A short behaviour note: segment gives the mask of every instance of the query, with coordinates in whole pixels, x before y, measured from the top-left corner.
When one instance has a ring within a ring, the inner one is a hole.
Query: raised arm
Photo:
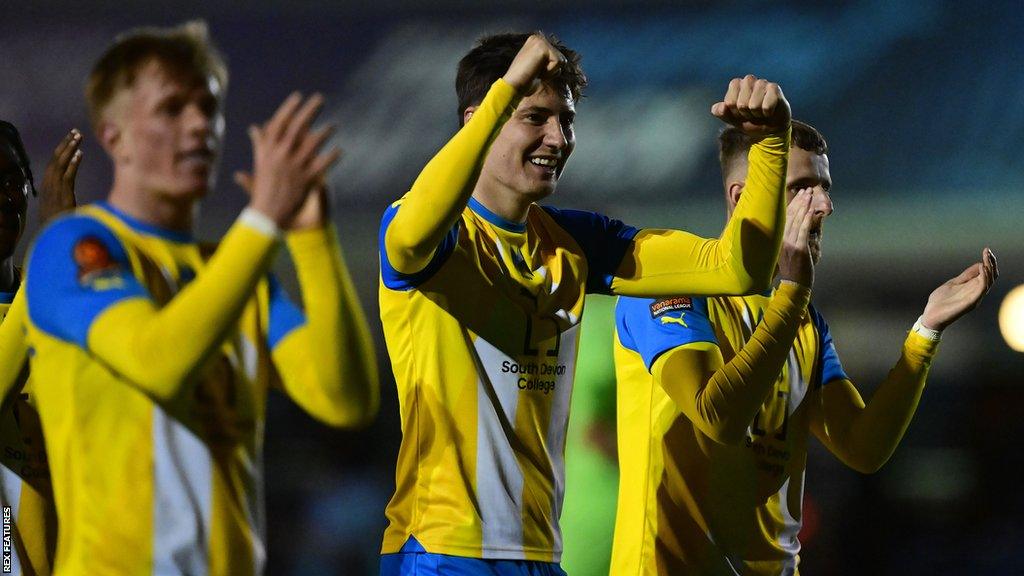
[[[970,266],[962,273],[933,291],[923,314],[904,342],[899,360],[879,386],[866,405],[852,382],[845,377],[826,384],[821,392],[821,400],[812,413],[812,429],[821,442],[838,458],[853,469],[865,473],[875,472],[890,458],[903,436],[915,412],[925,385],[927,375],[938,345],[939,333],[962,315],[975,308],[988,291],[998,274],[998,270],[994,255],[986,248],[983,252],[981,261]]]
[[[336,151],[320,152],[326,133],[309,131],[308,126],[321,102],[317,96],[303,102],[299,95],[293,93],[264,127],[249,130],[254,141],[255,171],[252,201],[222,242],[202,273],[161,308],[133,275],[131,258],[119,241],[104,225],[89,217],[73,216],[58,220],[41,235],[30,255],[26,282],[28,313],[34,325],[48,334],[79,345],[158,402],[175,398],[235,325],[244,306],[269,267],[278,236],[277,227],[290,223],[307,194],[337,157]]]
[[[514,59],[504,77],[496,81],[480,105],[470,111],[470,116],[462,128],[434,157],[425,167],[407,194],[384,235],[384,247],[391,266],[401,274],[415,274],[426,267],[441,241],[458,220],[469,200],[491,143],[505,124],[521,97],[535,91],[541,79],[555,71],[564,61],[564,57],[541,35],[533,35],[527,40]]]
[[[742,79],[733,79],[723,100],[712,107],[713,114],[759,139],[749,151],[749,171],[746,189],[720,239],[707,239],[677,230],[641,230],[634,239],[633,249],[623,258],[611,287],[615,294],[652,297],[676,294],[709,295],[737,295],[762,291],[769,286],[774,275],[785,219],[785,181],[790,142],[790,107],[778,85],[749,75]]]
[[[807,244],[811,222],[810,193],[802,190],[791,202],[785,231],[786,235],[779,261],[782,282],[750,338],[729,362],[725,362],[717,345],[710,341],[698,342],[678,347],[660,356],[652,367],[651,373],[694,425],[706,435],[720,443],[735,444],[742,442],[751,423],[773,388],[792,348],[793,342],[806,312],[813,280],[813,266]],[[710,320],[695,314],[689,323],[696,327],[706,322],[710,332]]]
[[[336,232],[326,219],[326,194],[322,189],[307,202],[321,205],[304,207],[287,238],[288,247],[293,259],[298,277],[305,311],[301,311],[290,302],[282,289],[272,282],[270,293],[269,345],[285,392],[308,413],[327,424],[342,427],[362,426],[372,421],[379,407],[379,384],[375,352],[368,325],[342,254]]]

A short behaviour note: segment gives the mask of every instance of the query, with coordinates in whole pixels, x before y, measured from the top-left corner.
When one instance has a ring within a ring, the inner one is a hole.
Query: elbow
[[[771,287],[774,276],[774,267],[770,274],[764,274],[759,271],[738,264],[733,267],[731,276],[728,283],[724,283],[722,289],[722,294],[730,296],[740,296],[765,292]]]
[[[867,454],[851,453],[845,455],[843,459],[844,463],[853,470],[865,475],[877,473],[884,465],[888,461],[890,454]]]
[[[773,260],[770,267],[765,269],[746,269],[737,274],[736,284],[739,295],[743,295],[763,293],[771,288],[775,273],[775,263]]]
[[[375,372],[358,379],[357,383],[353,384],[353,380],[349,379],[347,386],[357,386],[361,389],[355,395],[351,389],[348,394],[341,394],[330,403],[332,409],[318,418],[324,423],[331,427],[345,429],[356,430],[365,428],[374,422],[379,411],[380,406],[379,383]],[[338,387],[339,392],[343,392],[342,388]],[[347,384],[342,384],[343,388]]]
[[[374,422],[379,411],[379,401],[372,400],[356,406],[352,404],[337,408],[325,414],[318,415],[318,419],[323,423],[333,428],[351,430],[358,430],[366,428]]]
[[[850,467],[859,473],[867,475],[876,473],[881,469],[885,462],[883,459],[878,461],[868,461],[853,463],[849,463]]]
[[[420,271],[428,262],[434,247],[430,245],[429,239],[423,238],[416,238],[404,233],[392,226],[386,233],[385,243],[386,255],[391,266],[400,273],[410,274]]]
[[[730,420],[705,418],[701,418],[695,421],[696,427],[706,436],[712,440],[720,444],[730,446],[740,446],[747,440],[747,425]]]
[[[717,443],[728,446],[739,446],[744,443],[747,437],[746,428],[741,428],[737,426],[722,425],[720,426],[707,426],[702,431],[704,434]]]

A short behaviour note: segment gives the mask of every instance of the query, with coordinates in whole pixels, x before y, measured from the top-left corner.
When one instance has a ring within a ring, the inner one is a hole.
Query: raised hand
[[[759,137],[783,131],[789,126],[791,119],[791,111],[790,106],[778,84],[748,74],[743,78],[733,78],[722,101],[714,104],[711,109],[712,114],[723,121],[739,128],[750,136]]]
[[[798,191],[788,205],[782,245],[778,263],[781,278],[808,287],[812,287],[814,278],[813,262],[808,244],[808,240],[813,219],[814,212],[811,208],[813,193],[812,189],[806,188]]]
[[[541,34],[532,34],[526,41],[513,60],[503,79],[518,90],[520,94],[527,95],[531,94],[539,88],[542,81],[555,75],[566,60],[560,51],[551,45],[549,41]]]
[[[998,275],[998,267],[993,253],[987,246],[982,252],[982,260],[971,265],[956,277],[944,283],[931,293],[921,319],[922,324],[927,328],[935,330],[943,330],[959,318],[976,307],[988,292]]]
[[[75,187],[77,172],[81,162],[82,154],[80,147],[82,139],[81,133],[76,129],[72,129],[61,141],[54,150],[53,154],[44,172],[41,188],[41,192],[38,215],[40,224],[44,224],[62,212],[74,209],[76,205]]]
[[[252,174],[241,172],[235,174],[235,181],[248,191],[251,197],[250,206],[270,218],[282,228],[291,228],[295,217],[313,190],[325,181],[327,171],[339,159],[340,151],[336,148],[322,149],[334,129],[330,126],[311,131],[310,126],[322,107],[323,99],[319,93],[305,99],[297,92],[289,96],[281,105],[270,120],[261,127],[251,126],[249,130],[254,152],[254,168]]]

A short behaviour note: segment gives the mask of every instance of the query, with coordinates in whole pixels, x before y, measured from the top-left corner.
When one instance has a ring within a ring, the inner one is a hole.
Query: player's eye
[[[219,103],[217,99],[211,95],[209,95],[200,100],[199,105],[200,109],[206,117],[213,117],[217,112],[219,107]]]
[[[173,98],[165,101],[159,106],[159,110],[163,113],[170,116],[178,116],[184,108],[185,103],[184,100],[177,98]]]

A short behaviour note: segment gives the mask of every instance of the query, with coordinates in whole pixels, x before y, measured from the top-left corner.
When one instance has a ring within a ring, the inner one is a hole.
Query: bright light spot
[[[1005,340],[1012,349],[1024,353],[1024,284],[1015,288],[1008,293],[1002,302],[999,313],[999,321],[1000,329]]]

